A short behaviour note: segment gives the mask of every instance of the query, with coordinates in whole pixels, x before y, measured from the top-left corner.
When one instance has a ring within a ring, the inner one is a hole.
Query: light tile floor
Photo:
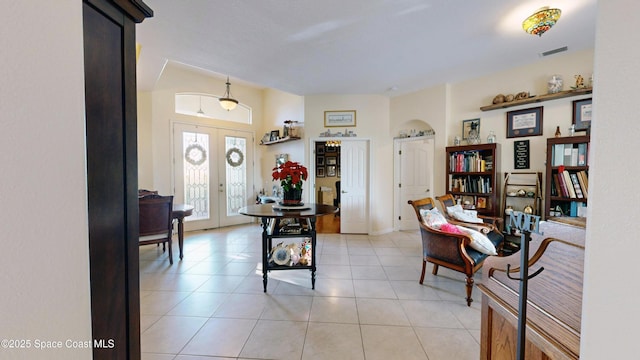
[[[480,291],[474,287],[472,307],[466,306],[463,274],[440,268],[438,276],[433,276],[429,264],[423,286],[418,283],[421,267],[421,243],[418,231],[397,232],[376,236],[360,235],[318,234],[316,254],[318,265],[315,290],[311,289],[311,279],[309,270],[269,272],[268,293],[263,292],[261,269],[261,228],[257,223],[185,234],[184,257],[180,262],[176,242],[174,248],[174,264],[170,267],[166,253],[154,245],[140,247],[141,325],[141,346],[144,360],[269,359],[399,359],[462,360],[479,358],[480,318]]]

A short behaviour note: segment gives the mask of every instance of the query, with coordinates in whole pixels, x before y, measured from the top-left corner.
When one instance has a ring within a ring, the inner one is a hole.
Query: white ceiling
[[[572,52],[594,47],[597,0],[274,0],[143,0],[154,10],[154,16],[137,25],[137,42],[142,46],[138,67],[138,89],[152,90],[167,60],[198,68],[222,77],[230,76],[231,82],[276,89],[299,95],[324,94],[381,94],[393,96],[414,91],[447,82],[451,83],[538,61],[542,52],[565,46]],[[561,8],[562,15],[556,26],[541,37],[526,34],[521,27],[522,20],[539,8],[546,5]]]

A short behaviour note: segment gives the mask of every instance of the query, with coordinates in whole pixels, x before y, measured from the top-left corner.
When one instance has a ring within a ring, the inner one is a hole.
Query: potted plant
[[[274,168],[273,169],[272,176],[274,181],[279,181],[283,191],[283,195],[282,204],[287,205],[297,205],[301,203],[303,182],[308,178],[308,171],[306,167],[296,162],[288,161]]]

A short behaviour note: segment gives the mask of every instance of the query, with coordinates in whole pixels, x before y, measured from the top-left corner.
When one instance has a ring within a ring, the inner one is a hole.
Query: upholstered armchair
[[[466,278],[466,298],[468,307],[473,300],[471,296],[474,282],[474,275],[482,266],[484,261],[489,255],[481,252],[471,247],[473,237],[465,233],[451,233],[442,231],[434,227],[428,226],[420,211],[423,210],[430,210],[436,207],[433,199],[429,198],[415,200],[411,200],[408,202],[414,209],[419,223],[423,248],[423,259],[422,270],[419,282],[423,284],[426,267],[426,263],[429,262],[433,264],[432,274],[436,276],[440,266],[465,274]],[[499,236],[495,242],[491,241],[496,248],[500,247],[503,241],[502,236]]]
[[[447,208],[456,205],[455,198],[450,194],[446,194],[441,196],[437,196],[436,198],[440,203],[441,209],[447,220],[453,223],[469,227],[473,227],[482,232],[486,234],[494,230],[499,231],[502,227],[502,220],[500,217],[484,216],[479,214],[478,216],[483,222],[479,228],[475,223],[470,223],[458,220],[451,217],[447,212]]]

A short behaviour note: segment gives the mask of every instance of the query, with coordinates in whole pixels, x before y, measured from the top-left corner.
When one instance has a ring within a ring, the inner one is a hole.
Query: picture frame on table
[[[317,166],[316,169],[316,176],[317,178],[321,178],[325,177],[325,167],[323,166]]]
[[[574,126],[575,131],[584,131],[589,129],[591,125],[592,115],[592,97],[587,99],[582,99],[573,101],[573,110],[572,123]]]
[[[272,130],[270,133],[270,141],[274,141],[278,140],[280,135],[280,131],[278,130]]]
[[[475,123],[476,125],[476,129],[478,134],[480,134],[480,118],[476,118],[476,119],[463,120],[462,123],[462,135],[463,135],[462,139],[465,140],[469,138],[469,133],[471,129],[471,125]]]
[[[507,112],[507,138],[511,138],[533,136],[541,136],[543,133],[543,106]]]
[[[277,154],[275,155],[276,159],[276,167],[280,167],[279,166],[284,164],[285,163],[289,160],[289,155],[287,154]]]
[[[324,127],[356,127],[356,110],[338,110],[336,111],[324,111]]]

